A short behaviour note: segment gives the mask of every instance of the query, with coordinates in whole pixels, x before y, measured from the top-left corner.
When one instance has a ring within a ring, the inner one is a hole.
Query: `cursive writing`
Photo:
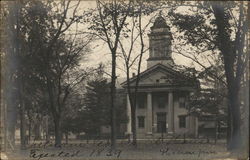
[[[79,156],[78,155],[80,151],[79,150],[72,152],[59,151],[56,153],[42,153],[40,150],[36,149],[31,149],[30,152],[30,158],[33,158],[39,160],[43,158],[48,158],[48,157],[52,158],[59,157],[66,158]]]
[[[218,152],[214,151],[205,151],[200,149],[196,151],[180,150],[172,150],[168,147],[164,148],[161,148],[160,151],[161,155],[197,155],[199,157],[204,154],[215,154]]]

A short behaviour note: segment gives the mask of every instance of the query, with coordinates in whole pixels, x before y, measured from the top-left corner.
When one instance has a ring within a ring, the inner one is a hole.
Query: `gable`
[[[179,72],[165,66],[159,65],[157,65],[141,73],[139,82],[139,86],[174,86],[178,85],[185,86],[193,86],[198,82],[193,78],[187,77],[187,76]],[[134,77],[130,79],[130,84],[131,86],[135,86],[136,82],[136,77]],[[126,83],[125,81],[122,85],[125,87]]]
[[[141,77],[139,83],[141,85],[148,85],[158,83],[163,84],[161,83],[165,83],[169,80],[170,81],[174,79],[174,76],[170,74],[163,71],[164,70],[158,69],[160,70],[155,70],[152,72],[146,75]],[[135,82],[132,82],[131,85],[135,85]]]

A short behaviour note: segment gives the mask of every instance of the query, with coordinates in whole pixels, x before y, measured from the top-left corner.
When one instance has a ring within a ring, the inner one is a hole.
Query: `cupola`
[[[156,18],[154,23],[152,27],[150,28],[151,30],[149,34],[148,33],[149,39],[149,57],[147,61],[147,68],[149,68],[159,63],[160,63],[166,66],[172,66],[174,63],[172,57],[171,45],[172,35],[170,31],[170,27],[167,25],[166,20],[162,17],[161,12],[157,18]]]

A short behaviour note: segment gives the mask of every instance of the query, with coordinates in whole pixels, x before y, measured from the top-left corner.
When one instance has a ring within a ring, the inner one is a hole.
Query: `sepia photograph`
[[[249,160],[249,77],[250,1],[205,1],[163,0],[1,0],[0,31],[1,78],[0,83],[1,94],[0,127],[0,160],[187,160]]]

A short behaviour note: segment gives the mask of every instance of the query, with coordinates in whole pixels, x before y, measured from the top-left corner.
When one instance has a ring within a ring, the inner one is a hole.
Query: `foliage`
[[[111,110],[110,101],[110,84],[106,78],[102,77],[103,73],[97,72],[96,76],[91,80],[87,83],[86,92],[85,96],[84,97],[84,104],[82,109],[79,113],[80,118],[82,118],[81,122],[82,121],[86,121],[85,129],[84,131],[88,134],[99,135],[101,126],[110,126],[110,108]],[[118,127],[120,124],[125,122],[126,118],[125,112],[124,95],[118,95],[115,103],[116,107],[117,119],[116,118],[117,124]],[[118,94],[120,93],[115,93]]]
[[[6,46],[6,52],[14,59],[8,58],[8,64],[16,64],[16,70],[12,73],[18,86],[19,100],[21,111],[24,109],[31,111],[30,109],[39,113],[45,110],[44,114],[48,114],[48,110],[51,114],[55,124],[55,130],[56,144],[60,145],[61,141],[60,134],[60,126],[62,113],[65,110],[68,97],[72,91],[80,82],[84,80],[87,75],[85,71],[79,68],[79,63],[86,54],[88,50],[86,46],[90,42],[85,39],[80,40],[76,33],[70,35],[66,32],[73,24],[78,22],[81,17],[76,14],[79,2],[71,6],[70,1],[66,1],[54,2],[50,1],[46,2],[42,1],[20,1],[11,3],[10,2],[9,17],[11,24],[7,30],[9,39],[8,42],[15,45]],[[68,15],[71,9],[72,13],[72,18]],[[20,116],[25,113],[20,112]],[[11,16],[16,17],[12,19]]]
[[[224,116],[225,118],[225,96],[221,95],[221,91],[217,91],[214,89],[204,89],[190,97],[189,104],[187,104],[191,107],[189,112],[197,114],[199,116],[205,115],[207,114],[211,115]]]
[[[179,32],[183,34],[182,39],[184,39],[183,45],[190,44],[197,49],[193,49],[194,54],[203,55],[206,51],[210,51],[215,56],[215,51],[218,52],[223,64],[223,68],[225,72],[226,85],[227,89],[228,107],[228,149],[236,149],[240,146],[241,138],[240,122],[241,118],[240,111],[239,92],[242,83],[242,79],[248,59],[247,57],[246,42],[247,25],[249,18],[247,6],[243,6],[243,2],[230,2],[226,3],[216,2],[193,2],[193,5],[188,4],[189,8],[189,14],[178,13],[176,8],[169,13],[173,20],[173,24],[177,27]],[[198,62],[196,58],[191,58],[197,63],[208,70],[203,64]],[[221,78],[214,76],[218,79],[223,80]]]
[[[66,109],[63,117],[62,128],[64,133],[71,132],[76,134],[85,133],[90,136],[96,136],[101,135],[100,128],[103,126],[110,126],[110,84],[107,78],[103,77],[104,72],[101,64],[97,69],[89,71],[93,73],[89,78],[89,80],[82,83],[82,87],[77,88],[69,98],[67,105],[69,105],[68,109]],[[125,104],[124,100],[125,100],[124,94],[117,92],[118,97],[120,97],[116,99],[117,125],[118,128],[122,123],[126,123]]]

